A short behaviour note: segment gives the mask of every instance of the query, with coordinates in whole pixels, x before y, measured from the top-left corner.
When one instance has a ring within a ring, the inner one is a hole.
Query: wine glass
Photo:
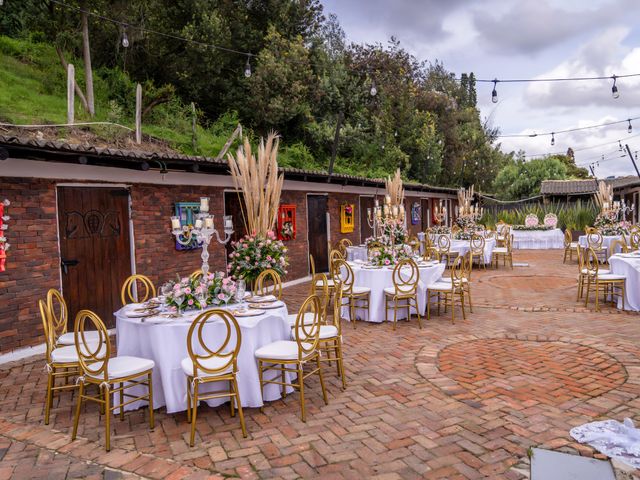
[[[178,305],[178,314],[181,315],[182,313],[182,305],[185,299],[185,294],[181,292],[181,293],[174,295],[174,300],[177,305]]]
[[[236,284],[235,300],[240,303],[241,310],[244,303],[244,299],[246,291],[246,283],[244,279],[239,279]]]
[[[198,300],[200,307],[201,311],[205,309],[206,301],[208,296],[208,292],[205,290],[201,290],[196,293],[196,299]]]

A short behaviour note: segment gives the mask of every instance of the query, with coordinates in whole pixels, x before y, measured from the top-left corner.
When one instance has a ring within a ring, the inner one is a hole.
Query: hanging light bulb
[[[632,133],[632,127],[630,119],[628,119],[628,132],[629,134]]]
[[[370,91],[370,95],[372,96],[376,96],[377,92],[376,84],[374,79],[372,79]]]
[[[494,86],[492,92],[492,101],[493,103],[497,103],[498,101],[498,96],[496,88],[498,81],[497,79],[494,79]]]
[[[611,77],[613,78],[612,95],[614,99],[618,99],[620,95],[618,89],[616,82],[617,77],[614,75]]]
[[[251,77],[252,74],[250,61],[250,57],[247,57],[247,59],[244,71],[244,76],[247,78]]]
[[[551,146],[554,146],[555,145],[555,141],[554,132],[552,132],[551,142]]]
[[[126,30],[126,26],[124,30],[123,29],[122,41],[122,45],[124,48],[128,48],[130,44],[129,41]]]

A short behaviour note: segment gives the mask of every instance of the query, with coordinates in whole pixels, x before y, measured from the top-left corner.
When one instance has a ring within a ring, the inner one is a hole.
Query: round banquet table
[[[610,268],[612,273],[619,275],[623,275],[626,277],[625,288],[625,310],[640,311],[640,252],[635,252],[631,254],[614,254],[609,259]],[[621,298],[618,301],[618,308],[621,309],[622,305]]]
[[[368,251],[366,246],[361,245],[359,246],[349,246],[346,248],[347,256],[347,261],[353,261],[357,260],[366,262],[368,259]]]
[[[450,247],[450,251],[454,252],[458,252],[459,255],[464,256],[470,249],[470,240],[461,240],[451,239]],[[485,264],[491,264],[492,254],[496,244],[496,238],[485,238],[484,258]],[[424,232],[419,232],[418,237],[421,242],[421,252],[424,252]],[[440,234],[436,234],[434,241],[436,246],[440,236],[448,236],[450,239],[450,235]]]
[[[602,246],[607,248],[609,256],[613,253],[617,253],[620,251],[620,247],[617,247],[617,252],[611,252],[610,250],[611,244],[616,240],[621,240],[623,236],[619,235],[613,236],[603,236],[602,239],[603,239]],[[588,235],[581,235],[579,238],[579,244],[582,248],[586,248],[588,245]]]
[[[551,230],[522,230],[512,229],[511,232],[513,236],[513,249],[560,249],[564,248],[564,235],[561,229],[556,228]]]
[[[393,267],[367,268],[365,265],[350,263],[355,277],[355,286],[367,287],[371,289],[368,315],[366,309],[356,308],[356,318],[371,322],[380,323],[385,320],[384,303],[384,288],[393,286]],[[442,275],[446,267],[445,263],[432,263],[424,266],[419,265],[420,278],[417,291],[418,303],[418,309],[421,315],[424,315],[426,307],[426,287],[438,280]],[[406,308],[400,308],[398,312],[398,318],[406,318]],[[343,307],[343,318],[350,319],[349,307]],[[393,320],[393,308],[391,303],[387,318],[391,321]],[[416,311],[413,307],[412,313]]]
[[[186,389],[186,376],[181,367],[181,361],[188,356],[187,345],[187,334],[192,321],[201,312],[195,311],[184,313],[182,317],[176,319],[159,316],[148,317],[144,319],[127,317],[127,313],[141,305],[131,303],[115,313],[116,318],[117,352],[119,356],[135,356],[153,360],[155,364],[153,371],[153,396],[154,408],[166,406],[167,414],[187,410]],[[266,310],[264,314],[251,317],[238,317],[242,338],[241,346],[238,356],[238,370],[237,379],[242,407],[259,407],[263,405],[263,397],[260,390],[257,362],[253,354],[257,349],[271,342],[290,339],[291,328],[287,320],[287,308],[284,304],[279,308]],[[204,328],[205,336],[225,335],[226,329],[223,323],[212,319]],[[281,397],[280,385],[269,384],[265,386],[264,397],[267,401],[275,400]],[[206,392],[228,389],[228,382],[201,383],[200,392]],[[140,401],[126,405],[125,410],[140,408],[148,402]],[[206,401],[211,407],[230,401],[225,398]],[[133,387],[134,391],[145,387]],[[216,346],[215,340],[211,343]]]

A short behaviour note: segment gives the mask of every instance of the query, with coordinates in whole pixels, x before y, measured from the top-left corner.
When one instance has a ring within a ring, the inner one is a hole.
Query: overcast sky
[[[477,78],[534,78],[620,75],[640,72],[640,0],[322,0],[327,13],[336,14],[349,40],[358,43],[386,43],[391,36],[397,37],[405,48],[421,60],[441,60],[446,68],[458,74],[473,71]],[[512,84],[498,84],[499,103],[491,103],[492,84],[477,84],[478,102],[482,118],[489,118],[502,134],[546,132],[640,117],[640,77],[618,80],[619,98],[613,100],[610,80],[579,82]],[[555,136],[555,147],[550,146],[550,137],[501,139],[503,151],[523,149],[528,155],[563,152],[570,146],[575,150],[591,147],[576,153],[576,162],[582,166],[600,159],[600,165],[595,168],[597,177],[634,174],[629,157],[622,158],[617,142],[628,143],[633,152],[640,149],[640,120],[632,121],[633,131],[630,135],[625,124]]]

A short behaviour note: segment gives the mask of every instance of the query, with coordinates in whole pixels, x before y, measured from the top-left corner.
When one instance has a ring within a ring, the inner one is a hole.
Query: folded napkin
[[[271,295],[259,296],[257,295],[249,298],[250,302],[272,302],[277,300],[276,296],[275,295]]]

